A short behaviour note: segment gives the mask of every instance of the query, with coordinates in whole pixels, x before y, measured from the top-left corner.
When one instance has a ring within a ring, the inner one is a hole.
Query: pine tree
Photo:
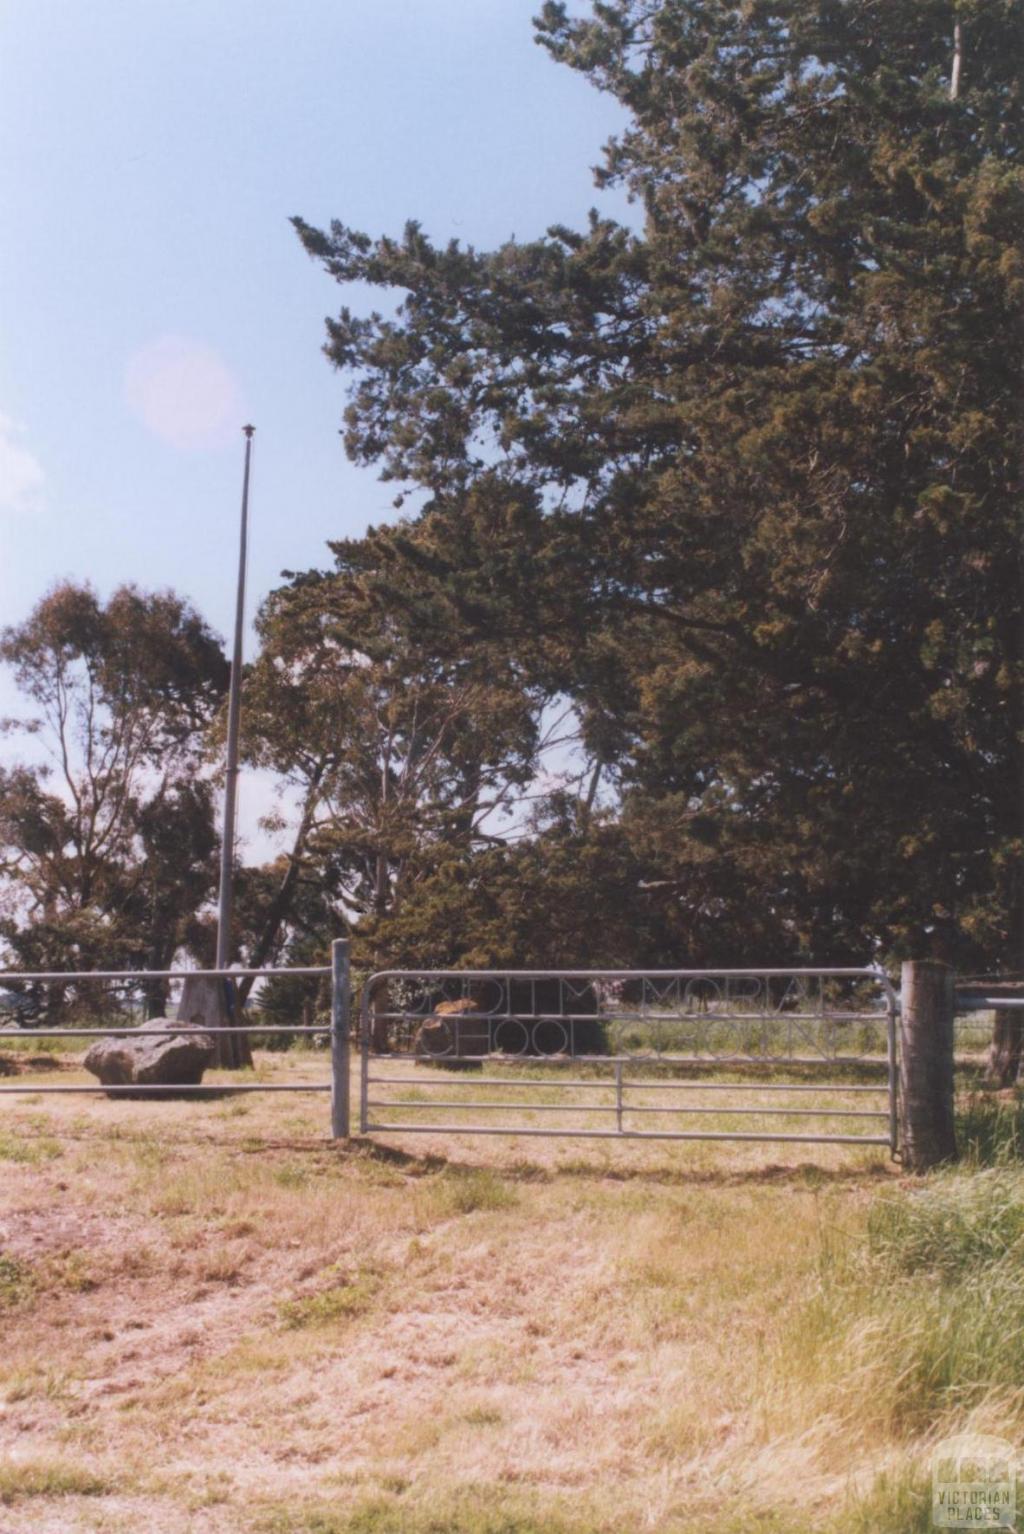
[[[432,244],[415,223],[397,240],[295,223],[306,249],[341,283],[362,281],[403,295],[396,316],[330,320],[327,355],[355,376],[345,422],[348,452],[431,499],[407,537],[408,554],[450,528],[449,557],[458,569],[460,528],[484,485],[539,507],[541,553],[503,600],[543,619],[522,645],[523,663],[560,673],[578,701],[590,739],[619,784],[624,821],[642,827],[651,876],[681,892],[707,852],[750,873],[750,900],[779,915],[779,941],[825,959],[883,949],[1024,962],[1024,577],[1021,430],[1024,172],[1020,163],[1022,0],[775,0],[604,1],[584,20],[549,2],[537,22],[541,44],[628,108],[629,128],[608,146],[598,181],[627,188],[643,212],[639,233],[593,214],[589,227],[487,252]]]

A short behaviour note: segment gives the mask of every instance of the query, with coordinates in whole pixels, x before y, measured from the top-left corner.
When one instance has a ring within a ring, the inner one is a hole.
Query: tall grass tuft
[[[829,1534],[932,1534],[935,1526],[932,1514],[931,1481],[926,1471],[910,1466],[900,1471],[881,1474],[869,1490],[846,1505],[838,1517],[829,1525]]]
[[[0,1505],[7,1506],[24,1499],[66,1496],[104,1496],[116,1489],[111,1479],[94,1471],[61,1459],[33,1459],[21,1461],[9,1460],[0,1465]]]
[[[13,1257],[5,1254],[0,1254],[0,1312],[13,1309],[26,1303],[33,1297],[35,1290],[34,1276],[26,1266]]]
[[[866,1237],[837,1252],[823,1248],[818,1292],[806,1308],[798,1329],[814,1351],[805,1368],[836,1418],[862,1435],[909,1435],[953,1432],[973,1412],[998,1414],[1008,1429],[1024,1417],[1024,1171],[1007,1167],[978,1172],[953,1171],[938,1174],[916,1189],[897,1191],[880,1198],[869,1214]]]
[[[463,1215],[481,1211],[493,1211],[509,1209],[517,1203],[517,1196],[514,1189],[496,1173],[486,1168],[457,1169],[448,1167],[435,1184],[435,1194],[443,1214]]]
[[[964,1277],[1019,1251],[1024,1240],[1024,1174],[1007,1168],[983,1171],[970,1175],[946,1172],[910,1192],[880,1198],[870,1212],[868,1229],[870,1250],[881,1266],[895,1274],[911,1274],[927,1269],[949,1280]]]

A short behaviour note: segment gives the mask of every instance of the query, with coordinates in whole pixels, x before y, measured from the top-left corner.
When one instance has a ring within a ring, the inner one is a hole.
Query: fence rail
[[[173,1096],[205,1097],[260,1093],[331,1093],[332,1102],[332,1133],[336,1139],[349,1134],[349,1023],[350,993],[348,941],[333,942],[330,966],[193,969],[85,971],[0,971],[0,986],[30,984],[73,985],[113,983],[130,984],[140,996],[151,983],[205,979],[231,982],[243,979],[296,978],[330,979],[331,985],[331,1020],[329,1026],[279,1023],[263,1024],[257,1019],[229,1025],[200,1025],[197,1031],[214,1037],[269,1032],[290,1037],[327,1035],[330,1041],[331,1080],[312,1083],[236,1082],[185,1085],[136,1083],[118,1084],[2,1084],[0,1095],[84,1094],[114,1097]],[[141,1035],[148,1040],[181,1036],[187,1025],[169,1023],[165,1030],[136,1025],[83,1027],[70,1023],[42,1028],[13,1026],[8,1033],[0,1032],[0,1049],[5,1036],[11,1039],[103,1038],[130,1038]]]
[[[905,963],[899,999],[885,974],[868,968],[633,971],[620,969],[384,971],[369,978],[360,1006],[360,1127],[364,1133],[457,1134],[888,1145],[910,1170],[920,1171],[954,1158],[954,1039],[958,1029],[980,1030],[975,1015],[1024,1009],[1024,990],[981,976],[957,983],[951,969],[935,960]],[[331,1012],[329,1025],[250,1021],[199,1028],[210,1035],[269,1033],[290,1037],[329,1036],[331,1069],[329,1082],[221,1081],[193,1086],[3,1083],[0,1094],[212,1097],[255,1092],[330,1092],[332,1135],[348,1137],[351,1006],[348,943],[333,943],[330,966],[206,970],[16,971],[0,972],[0,988],[51,985],[81,988],[75,1002],[93,1005],[90,987],[120,984],[141,1000],[149,987],[195,978],[225,981],[285,978],[330,980]],[[130,1038],[141,1030],[118,1019],[102,1024],[11,1027],[9,1039]],[[888,1127],[888,1134],[830,1133],[844,1122]],[[176,1037],[185,1023],[144,1029],[145,1038]],[[802,1126],[820,1120],[817,1133],[787,1132],[774,1126],[788,1119]],[[737,1128],[713,1128],[718,1117]],[[757,1130],[739,1127],[764,1118]]]

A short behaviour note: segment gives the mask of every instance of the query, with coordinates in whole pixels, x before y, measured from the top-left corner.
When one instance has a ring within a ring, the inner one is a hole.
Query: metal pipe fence
[[[391,970],[372,975],[362,990],[359,1011],[359,1121],[362,1134],[480,1134],[817,1143],[898,1148],[896,994],[885,975],[873,969],[769,970]],[[87,1016],[101,984],[125,987],[130,1006],[152,995],[153,983],[290,979],[330,980],[330,1025],[253,1018],[198,1029],[212,1035],[272,1033],[286,1038],[327,1036],[330,1046],[330,1080],[317,1082],[227,1081],[194,1085],[3,1083],[0,1094],[215,1097],[257,1092],[330,1092],[332,1136],[348,1137],[350,1076],[349,1028],[352,1005],[347,941],[333,944],[330,965],[283,968],[142,971],[12,972],[0,975],[0,988],[79,987],[88,1004],[85,1018],[11,1030],[16,1039],[132,1038],[140,1027],[124,1021],[124,999],[112,1020]],[[146,1039],[175,1037],[185,1029],[169,1020],[165,1028],[145,1028]]]
[[[487,1134],[686,1140],[763,1140],[887,1147],[898,1152],[896,994],[886,976],[874,969],[822,970],[390,970],[371,976],[363,990],[360,1011],[360,1130],[365,1134]],[[647,1100],[647,1093],[705,1093],[732,1095],[712,1101]],[[778,1097],[760,1102],[762,1093],[822,1093],[825,1102],[790,1104]],[[835,1095],[849,1092],[883,1099],[876,1108],[855,1096],[856,1106],[835,1103]],[[778,1070],[815,1075],[814,1081],[760,1079]],[[878,1133],[841,1133],[839,1121],[880,1127]],[[878,1084],[835,1079],[850,1070],[879,1077]],[[699,1073],[714,1069],[740,1079],[707,1081]],[[769,1121],[757,1132],[739,1127],[754,1118]],[[598,1128],[576,1123],[580,1115],[596,1116]],[[802,1132],[805,1120],[819,1121],[818,1133]],[[530,1124],[534,1114],[553,1117],[547,1125]],[[727,1120],[728,1128],[699,1123],[700,1119]],[[794,1120],[793,1131],[776,1127],[776,1120]]]
[[[131,970],[81,971],[0,972],[0,988],[51,985],[74,989],[114,983],[128,988],[129,995],[143,999],[154,982],[173,983],[197,978],[233,982],[243,979],[313,978],[330,980],[331,1014],[329,1026],[287,1023],[255,1017],[229,1025],[176,1025],[170,1021],[165,1029],[132,1024],[80,1025],[74,1021],[47,1027],[24,1027],[17,1025],[0,1032],[0,1051],[5,1039],[120,1038],[143,1037],[147,1040],[176,1037],[193,1030],[209,1036],[268,1034],[290,1037],[327,1036],[330,1047],[331,1070],[330,1081],[304,1083],[240,1082],[182,1085],[133,1083],[125,1084],[0,1084],[0,1095],[70,1094],[141,1097],[181,1096],[200,1097],[289,1092],[330,1093],[332,1135],[340,1139],[349,1134],[349,1041],[350,981],[348,940],[333,942],[330,965],[256,968],[144,971]],[[23,992],[17,989],[11,993],[16,1001]]]

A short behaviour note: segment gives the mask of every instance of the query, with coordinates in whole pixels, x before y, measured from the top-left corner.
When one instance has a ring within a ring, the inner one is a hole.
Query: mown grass
[[[219,1104],[50,1099],[47,1113],[15,1109],[2,1132],[16,1144],[51,1141],[65,1158],[23,1157],[9,1164],[0,1227],[17,1236],[26,1212],[25,1244],[0,1256],[0,1307],[10,1297],[0,1434],[42,1466],[116,1463],[138,1527],[184,1528],[193,1509],[214,1505],[223,1534],[720,1534],[923,1534],[930,1525],[930,1456],[935,1439],[970,1427],[1016,1440],[1024,1432],[1024,1170],[1014,1158],[1020,1108],[1008,1099],[967,1105],[960,1129],[970,1154],[962,1167],[914,1182],[894,1176],[884,1152],[831,1147],[431,1139],[331,1146],[322,1098],[248,1098],[242,1120]],[[61,1533],[97,1528],[104,1492],[63,1490],[40,1472],[23,1483]],[[282,1081],[323,1072],[325,1061],[296,1053],[260,1063]],[[37,1221],[40,1209],[69,1222],[66,1242]],[[160,1488],[151,1478],[152,1444],[166,1446]],[[137,1307],[156,1335],[133,1329]],[[127,1514],[111,1503],[109,1527]]]

